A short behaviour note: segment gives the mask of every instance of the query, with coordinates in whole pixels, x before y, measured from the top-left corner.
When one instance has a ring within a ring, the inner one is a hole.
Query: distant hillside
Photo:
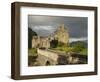
[[[37,33],[31,30],[33,29],[29,28],[28,29],[28,48],[32,48],[32,36],[37,36]]]
[[[79,45],[83,47],[83,48],[87,48],[87,42],[83,41],[74,41],[76,42],[72,42],[68,45],[71,47],[79,46]]]
[[[88,46],[87,42],[83,41],[75,41],[77,42],[73,42],[69,44],[69,47],[72,47],[74,52],[78,53],[82,55],[88,55]]]

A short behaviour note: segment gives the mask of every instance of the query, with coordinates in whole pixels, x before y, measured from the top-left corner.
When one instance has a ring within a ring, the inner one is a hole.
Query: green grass
[[[28,52],[29,56],[37,56],[37,49],[35,48],[30,48],[32,49],[28,49]]]
[[[79,54],[83,55],[87,55],[87,48],[72,47],[62,46],[58,46],[55,48],[51,48],[51,49],[59,51],[62,51],[66,53],[71,52],[79,53]]]
[[[87,48],[83,49],[81,52],[80,50],[80,54],[85,55],[89,54],[87,52]]]
[[[71,47],[57,47],[52,49],[63,51],[67,52],[72,51],[73,48]]]

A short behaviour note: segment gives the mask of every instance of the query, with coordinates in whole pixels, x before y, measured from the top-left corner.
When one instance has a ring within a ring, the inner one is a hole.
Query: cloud
[[[69,42],[81,41],[87,41],[87,37],[82,37],[80,38],[71,38],[70,37]]]
[[[72,38],[74,38],[87,37],[88,31],[88,18],[86,17],[69,17],[65,16],[67,17],[57,16],[44,16],[40,15],[42,16],[34,15],[29,15],[28,18],[28,27],[32,29],[32,30],[37,32],[39,35],[44,35],[42,36],[47,35],[48,35],[53,32],[54,32],[54,30],[60,26],[62,24],[64,24],[66,29],[68,29],[69,36]]]
[[[43,26],[39,25],[37,26],[35,26],[31,27],[32,30],[36,32],[39,36],[48,36],[53,33],[55,32],[53,31],[55,31],[57,27],[53,26],[48,26],[50,25],[46,26],[48,25],[41,25]]]
[[[56,29],[52,26],[35,26],[31,28],[34,30],[49,30],[47,31],[52,30]]]

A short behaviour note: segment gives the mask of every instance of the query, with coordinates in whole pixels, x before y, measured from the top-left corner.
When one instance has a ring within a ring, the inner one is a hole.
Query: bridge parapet
[[[37,51],[38,54],[42,55],[51,59],[55,61],[57,61],[59,54],[46,50],[43,50],[38,48]]]

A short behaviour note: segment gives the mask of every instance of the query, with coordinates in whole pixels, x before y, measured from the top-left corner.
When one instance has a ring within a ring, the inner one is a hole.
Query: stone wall
[[[38,36],[37,38],[37,36],[33,36],[32,43],[32,48],[42,48],[40,47],[45,48],[49,48],[50,47],[50,43],[48,39],[49,38],[42,38]]]
[[[48,63],[49,61],[50,65],[54,65],[58,64],[58,54],[47,50],[37,49],[38,57],[37,61],[38,61],[40,65],[46,65],[47,61]]]
[[[57,61],[58,57],[58,54],[47,50],[37,49],[37,53],[47,57],[53,59],[55,61]]]

